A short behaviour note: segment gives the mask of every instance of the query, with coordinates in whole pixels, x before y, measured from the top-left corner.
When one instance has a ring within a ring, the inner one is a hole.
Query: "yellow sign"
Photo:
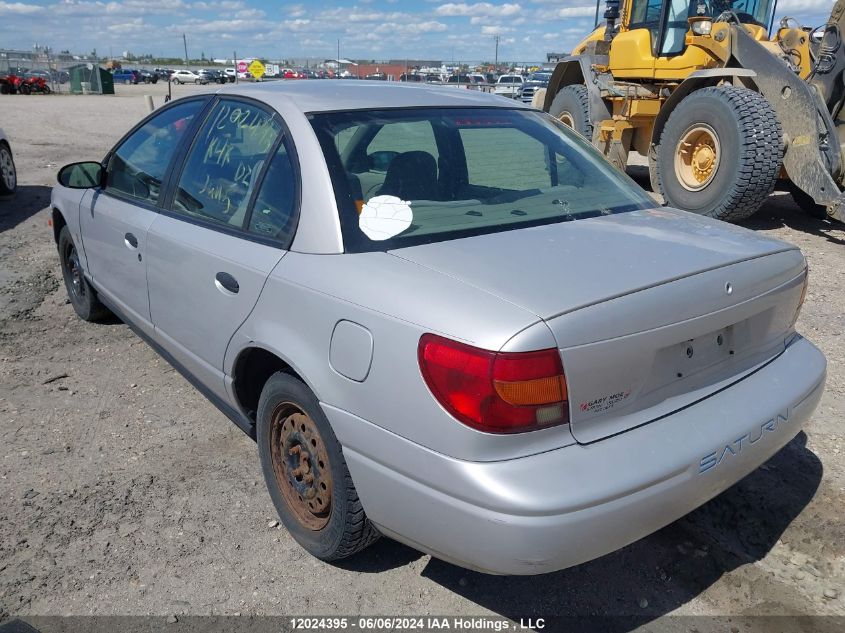
[[[259,79],[264,75],[266,70],[264,65],[260,61],[256,59],[250,63],[248,67],[248,71],[252,74],[254,78]]]

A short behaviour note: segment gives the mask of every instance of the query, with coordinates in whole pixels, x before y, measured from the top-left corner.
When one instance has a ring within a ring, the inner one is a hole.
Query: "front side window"
[[[222,98],[215,106],[199,130],[188,155],[178,183],[172,210],[194,218],[243,229],[249,202],[265,163],[281,131],[281,122],[278,115],[254,104]]]
[[[137,200],[153,204],[158,203],[162,186],[168,167],[180,141],[205,103],[201,100],[194,100],[172,106],[152,118],[130,135],[117,149],[110,158],[107,174],[106,191],[130,197]]]
[[[635,184],[608,164],[595,150],[569,129],[540,112],[514,109],[441,108],[436,109],[365,111],[314,114],[309,117],[320,141],[332,178],[347,252],[384,250],[475,235],[654,207],[652,200]],[[371,141],[383,135],[395,138],[387,155]],[[351,128],[357,130],[338,153],[338,138]],[[401,130],[416,130],[417,134],[397,134]]]

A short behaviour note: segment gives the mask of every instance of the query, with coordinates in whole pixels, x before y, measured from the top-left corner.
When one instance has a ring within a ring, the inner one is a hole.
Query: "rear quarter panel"
[[[548,347],[555,345],[550,332],[535,315],[490,294],[433,271],[383,253],[350,254],[330,256],[289,253],[273,271],[252,314],[236,334],[227,353],[225,369],[229,382],[239,351],[251,346],[264,347],[289,363],[323,403],[351,413],[390,432],[441,453],[457,458],[479,461],[500,460],[534,453],[573,443],[568,427],[562,426],[519,435],[493,435],[476,431],[456,421],[436,402],[421,377],[416,353],[421,334],[432,332],[487,349],[501,349],[511,342],[530,339],[533,344]],[[331,335],[340,320],[347,320],[364,328],[372,334],[373,357],[366,379],[360,382],[343,377],[329,363]],[[537,326],[547,333],[529,336]]]

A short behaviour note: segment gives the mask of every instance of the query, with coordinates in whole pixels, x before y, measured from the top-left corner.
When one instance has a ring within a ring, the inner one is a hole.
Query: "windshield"
[[[710,4],[713,11],[712,17],[717,17],[722,11],[732,10],[737,16],[742,23],[751,24],[755,24],[759,26],[768,27],[771,12],[773,8],[774,0],[711,0]]]
[[[309,118],[321,144],[332,178],[347,253],[384,250],[475,235],[654,207],[654,203],[636,184],[611,166],[595,150],[572,131],[545,114],[529,110],[490,108],[433,108],[311,114]]]
[[[518,76],[503,76],[499,78],[498,83],[521,83],[522,78]]]

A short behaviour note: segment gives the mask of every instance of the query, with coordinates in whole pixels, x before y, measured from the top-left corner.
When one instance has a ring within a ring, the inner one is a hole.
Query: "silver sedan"
[[[795,246],[710,219],[657,206],[645,193],[563,125],[515,100],[442,87],[335,81],[240,85],[171,102],[139,123],[100,161],[62,168],[52,198],[54,232],[70,302],[81,318],[94,321],[112,312],[129,324],[239,427],[256,440],[268,489],[283,524],[303,547],[324,561],[352,555],[383,534],[462,566],[493,573],[536,574],[579,564],[623,546],[686,514],[754,470],[794,437],[819,403],[825,380],[826,358],[793,328],[808,286],[806,260]]]

